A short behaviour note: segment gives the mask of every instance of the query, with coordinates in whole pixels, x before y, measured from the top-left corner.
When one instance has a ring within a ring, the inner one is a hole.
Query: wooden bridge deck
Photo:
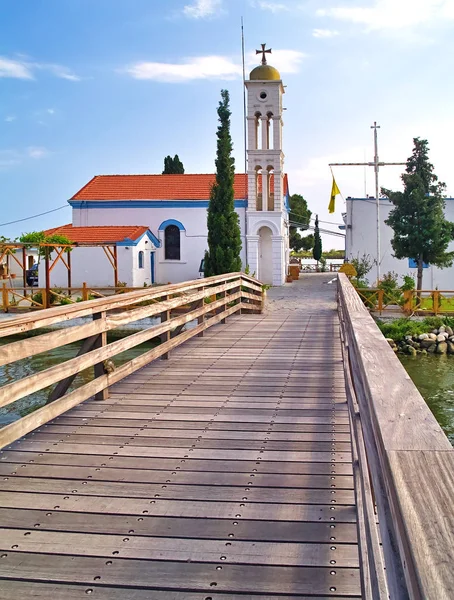
[[[87,401],[8,447],[0,455],[0,600],[34,597],[61,600],[91,597],[105,600],[132,599],[219,600],[237,598],[361,598],[351,445],[334,285],[325,285],[326,278],[315,276],[283,289],[271,290],[269,310],[265,314],[235,316],[172,351],[169,360],[156,361],[112,387],[108,401]]]

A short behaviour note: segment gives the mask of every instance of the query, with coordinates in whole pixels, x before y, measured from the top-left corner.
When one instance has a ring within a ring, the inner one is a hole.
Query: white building
[[[346,198],[346,260],[367,255],[374,261],[377,255],[377,237],[376,204],[375,198]],[[390,271],[397,273],[401,279],[403,275],[411,275],[416,281],[417,273],[417,266],[414,260],[408,259],[396,259],[393,255],[391,240],[393,236],[393,231],[385,222],[394,205],[387,199],[383,197],[380,201],[380,244],[381,248],[380,271],[382,275]],[[423,272],[423,290],[454,290],[454,266],[446,269],[441,269],[432,265],[425,265]],[[447,220],[454,222],[454,198],[445,198],[445,216]],[[374,265],[366,277],[372,286],[376,281],[376,266]],[[454,242],[450,242],[449,251],[454,251]]]
[[[130,285],[142,285],[146,283],[174,283],[197,278],[207,245],[207,213],[211,187],[215,179],[214,174],[186,174],[178,175],[97,175],[69,200],[73,213],[70,239],[75,242],[76,230],[86,230],[83,236],[90,235],[90,229],[102,226],[142,226],[148,229],[147,240],[137,241],[138,246],[126,245],[120,239],[115,242],[119,261],[123,261],[118,279]],[[263,52],[262,64],[252,70],[247,81],[248,173],[235,175],[235,209],[239,217],[242,243],[241,257],[244,269],[248,265],[251,273],[266,284],[281,285],[285,282],[289,255],[288,203],[289,195],[287,178],[284,172],[284,156],[282,146],[283,109],[282,100],[284,89],[279,72],[267,63]],[[100,261],[105,259],[102,248],[75,248],[72,252],[73,286],[79,285],[81,277],[90,286],[113,284],[111,274],[107,275]],[[51,285],[67,286],[65,266],[56,266],[52,274]],[[135,258],[129,264],[125,257],[126,247],[135,250],[128,255]],[[139,254],[145,251],[144,266],[139,268]],[[146,250],[140,244],[150,243]]]

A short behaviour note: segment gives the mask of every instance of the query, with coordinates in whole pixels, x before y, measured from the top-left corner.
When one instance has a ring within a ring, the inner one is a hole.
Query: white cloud
[[[256,0],[252,2],[252,7],[257,7],[263,10],[267,10],[276,13],[290,10],[288,6],[282,3],[265,0]]]
[[[185,63],[178,64],[150,62],[143,62],[133,65],[126,69],[126,72],[136,79],[161,81],[166,82],[182,82],[200,79],[233,79],[241,75],[242,71],[241,66],[236,64],[229,59],[221,56],[212,55],[214,56],[196,57],[191,59],[187,59]]]
[[[9,59],[5,57],[0,57],[0,77],[6,78],[29,79],[33,79],[33,75],[29,65],[21,61]]]
[[[47,113],[51,115],[55,114],[55,110],[51,108],[50,108],[46,110]]]
[[[12,122],[16,120],[16,116],[12,115],[8,115],[4,120],[6,121],[4,122]]]
[[[27,156],[33,159],[40,159],[45,157],[49,155],[49,152],[46,148],[42,147],[31,146],[27,148]]]
[[[82,79],[71,71],[73,70],[61,65],[32,62],[26,58],[21,56],[16,59],[11,59],[0,56],[0,77],[7,78],[27,79],[31,80],[35,78],[35,71],[42,70],[50,72],[57,77],[73,81],[79,81]]]
[[[227,57],[214,55],[208,56],[191,58],[182,63],[139,62],[122,70],[135,79],[177,83],[203,79],[216,80],[231,80],[242,76],[242,68],[240,64]],[[293,50],[277,50],[270,59],[270,63],[283,73],[295,73],[299,71],[299,66],[305,55],[301,52]],[[259,61],[254,52],[249,52],[247,58],[248,66],[252,67],[257,65]]]
[[[198,19],[202,19],[217,16],[222,13],[222,0],[196,0],[191,4],[185,5],[183,9],[183,14],[189,18]]]
[[[312,35],[316,38],[331,38],[336,36],[339,35],[339,32],[335,30],[325,29],[313,29]]]
[[[376,0],[373,4],[367,7],[359,6],[341,6],[325,9],[320,9],[316,11],[317,16],[328,17],[364,25],[369,30],[392,29],[402,29],[409,28],[438,19],[454,19],[454,0]]]

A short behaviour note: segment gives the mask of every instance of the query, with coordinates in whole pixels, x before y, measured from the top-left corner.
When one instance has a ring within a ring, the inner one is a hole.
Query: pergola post
[[[116,243],[113,247],[114,265],[114,288],[118,287],[118,261],[117,248]]]
[[[46,248],[45,253],[45,291],[46,289],[45,297],[45,304],[44,308],[49,308],[50,306],[50,264],[49,255],[50,253],[49,248]]]
[[[26,287],[27,283],[26,276],[27,265],[26,262],[27,258],[26,253],[26,249],[24,245],[22,248],[22,253],[23,273],[23,293],[25,297],[27,292]]]

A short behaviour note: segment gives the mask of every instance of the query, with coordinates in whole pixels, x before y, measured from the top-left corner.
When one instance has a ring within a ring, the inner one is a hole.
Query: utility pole
[[[377,268],[377,286],[379,282],[381,274],[380,272],[381,254],[380,223],[380,208],[379,185],[379,166],[387,166],[406,165],[406,162],[380,162],[378,154],[378,140],[377,131],[380,127],[375,121],[371,128],[374,129],[374,162],[354,163],[330,163],[329,166],[373,166],[375,173],[375,188],[376,210],[377,245],[377,250],[376,248],[377,256],[376,262]]]

